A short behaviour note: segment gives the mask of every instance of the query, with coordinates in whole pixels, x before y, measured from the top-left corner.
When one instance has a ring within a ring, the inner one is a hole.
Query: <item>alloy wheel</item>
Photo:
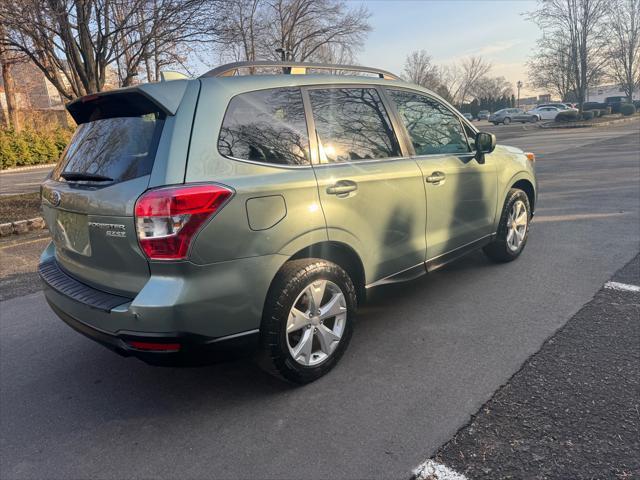
[[[291,355],[296,362],[305,366],[315,366],[327,360],[337,348],[343,334],[347,318],[346,299],[341,289],[334,283],[328,280],[316,280],[303,289],[296,299],[290,311],[287,322],[286,333],[287,346]]]
[[[512,205],[507,222],[507,233],[506,242],[509,249],[514,252],[518,250],[522,244],[526,235],[528,220],[528,213],[524,203],[522,200],[518,200]]]

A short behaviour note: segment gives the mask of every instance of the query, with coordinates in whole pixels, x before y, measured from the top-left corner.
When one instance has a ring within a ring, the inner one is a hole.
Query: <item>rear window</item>
[[[285,165],[309,165],[310,152],[306,121],[300,88],[276,88],[240,94],[232,99],[224,118],[218,141],[219,152],[223,155],[239,159]]]
[[[164,121],[161,113],[150,113],[139,116],[127,116],[98,119],[79,125],[53,174],[53,178],[59,179],[62,174],[90,174],[110,178],[116,183],[151,174],[158,142]]]

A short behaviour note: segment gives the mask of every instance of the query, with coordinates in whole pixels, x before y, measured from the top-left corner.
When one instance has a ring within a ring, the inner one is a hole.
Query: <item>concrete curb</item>
[[[0,174],[17,172],[42,169],[53,168],[56,164],[57,163],[52,163],[50,164],[37,165],[29,166],[19,167],[0,170]]]
[[[7,237],[16,234],[25,234],[31,231],[46,229],[46,225],[42,217],[36,217],[31,219],[5,223],[0,224],[0,237]]]

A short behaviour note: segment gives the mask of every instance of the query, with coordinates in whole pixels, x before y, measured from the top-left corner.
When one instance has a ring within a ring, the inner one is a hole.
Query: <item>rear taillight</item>
[[[174,260],[186,258],[192,239],[206,221],[221,208],[224,203],[232,196],[233,192],[228,188],[217,185],[188,185],[146,191],[136,202],[135,211],[137,234],[141,248],[149,259],[156,260]]]

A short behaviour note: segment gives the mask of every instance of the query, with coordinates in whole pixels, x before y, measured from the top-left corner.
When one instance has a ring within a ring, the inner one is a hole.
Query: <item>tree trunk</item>
[[[6,59],[6,52],[2,51],[0,55],[1,57],[1,66],[7,106],[8,120],[8,126],[16,131],[20,131],[20,125],[18,119],[15,90],[15,85],[11,70],[13,66],[11,62]]]

